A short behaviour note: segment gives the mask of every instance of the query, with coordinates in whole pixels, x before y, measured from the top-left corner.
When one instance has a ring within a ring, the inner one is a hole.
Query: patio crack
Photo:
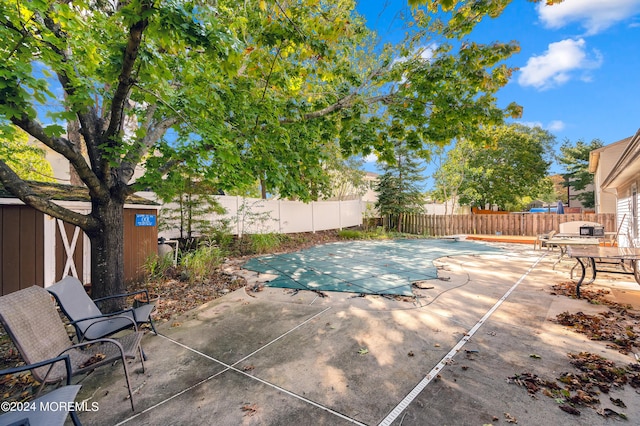
[[[323,310],[315,314],[304,321],[251,353],[231,364],[226,363],[188,346],[158,332],[157,336],[165,339],[179,346],[225,367],[222,371],[218,372],[183,390],[118,423],[116,426],[122,425],[141,416],[166,403],[202,385],[228,371],[233,371],[277,390],[299,400],[328,412],[336,416],[355,424],[365,426],[365,424],[320,404],[296,394],[279,386],[252,375],[235,367],[235,366],[290,334],[331,309],[331,307],[328,307]]]

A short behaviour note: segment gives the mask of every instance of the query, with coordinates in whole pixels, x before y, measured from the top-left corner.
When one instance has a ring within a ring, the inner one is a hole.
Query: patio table
[[[599,246],[600,242],[599,239],[595,238],[585,237],[587,238],[577,237],[555,237],[556,236],[546,241],[546,246],[557,246],[560,250],[560,254],[558,258],[554,263],[552,269],[555,269],[555,267],[563,258],[566,254],[568,247],[581,246]]]
[[[578,233],[556,233],[552,238],[582,238],[593,239],[597,240],[603,244],[601,245],[608,246],[606,245],[614,246],[615,238],[617,234],[616,232],[605,232],[604,235],[596,235],[592,236],[588,235],[582,235]]]
[[[568,256],[577,260],[581,267],[581,275],[576,285],[576,292],[578,299],[580,296],[580,287],[583,283],[586,275],[586,271],[589,266],[592,270],[592,276],[587,284],[592,283],[596,278],[597,272],[603,272],[633,275],[636,282],[640,284],[640,272],[637,265],[640,258],[640,249],[636,248],[610,247],[591,246],[587,247],[568,247],[567,252]],[[617,270],[607,269],[598,269],[607,265],[613,265],[621,267]],[[625,265],[625,261],[630,262],[629,266]]]

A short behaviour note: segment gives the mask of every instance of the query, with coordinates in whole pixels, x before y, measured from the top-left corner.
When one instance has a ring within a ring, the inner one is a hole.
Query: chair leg
[[[158,332],[157,332],[154,324],[152,320],[150,319],[152,318],[149,318],[149,322],[152,328],[153,332],[157,335],[158,335]]]
[[[74,426],[82,426],[82,425],[79,419],[75,410],[71,410],[70,412],[70,416]]]
[[[146,360],[146,356],[141,346],[141,345],[138,346],[139,350],[141,363],[142,367],[142,371],[143,373],[145,372],[145,368],[144,361]]]
[[[130,400],[132,411],[135,411],[134,400],[133,392],[131,388],[131,385],[128,370],[127,363],[125,358],[123,355],[122,359],[123,367],[125,375],[127,385],[129,393]]]

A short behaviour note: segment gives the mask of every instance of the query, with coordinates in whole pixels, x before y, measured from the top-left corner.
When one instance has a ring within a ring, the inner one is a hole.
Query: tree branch
[[[109,140],[120,132],[122,125],[124,110],[127,102],[130,89],[134,82],[132,78],[132,72],[138,56],[138,52],[141,44],[144,31],[148,24],[148,19],[142,19],[131,26],[127,43],[124,54],[122,68],[118,80],[118,84],[115,90],[111,106],[109,126],[106,131],[105,136],[106,140]],[[141,14],[151,9],[151,3],[144,1],[142,4]]]
[[[302,120],[310,120],[326,116],[338,111],[352,107],[355,103],[357,99],[357,92],[354,92],[339,100],[337,102],[322,109],[308,113],[303,115]],[[389,94],[371,97],[363,100],[368,105],[376,103],[382,103],[389,106],[396,98],[396,93],[389,93]],[[281,120],[281,123],[286,124],[295,122],[299,120],[285,118]]]
[[[20,117],[14,117],[11,119],[12,123],[26,132],[53,150],[59,153],[69,160],[78,173],[78,176],[86,183],[92,194],[98,198],[103,198],[109,196],[108,192],[102,188],[100,181],[91,169],[80,152],[71,144],[66,139],[49,137],[39,123],[30,119],[25,113]]]
[[[0,181],[6,189],[26,204],[53,217],[62,219],[66,222],[80,227],[83,231],[88,232],[99,228],[99,223],[89,215],[84,215],[65,208],[34,193],[29,184],[21,179],[4,161],[0,160]]]
[[[138,148],[130,150],[120,165],[118,178],[123,184],[127,184],[135,172],[135,168],[141,159],[156,142],[165,134],[167,130],[179,121],[178,117],[172,117],[162,120],[158,123],[154,123],[153,117],[153,112],[158,107],[149,107],[153,111],[148,111],[145,124],[146,134],[140,143]]]
[[[61,140],[57,144],[55,139],[47,137],[42,130],[40,125],[32,120],[27,119],[30,123],[24,122],[32,131],[18,124],[23,129],[52,149],[66,157],[77,171],[78,175],[87,186],[91,194],[100,199],[106,198],[109,194],[103,187],[98,177],[93,170],[98,170],[97,135],[101,120],[96,109],[92,108],[85,112],[74,111],[81,125],[79,131],[83,136],[93,171],[87,164],[81,153],[70,143]],[[66,69],[61,68],[55,71],[67,99],[77,93],[76,89]],[[47,15],[43,20],[44,24],[55,36],[59,40],[66,42],[67,35],[53,17]],[[72,64],[72,52],[68,49],[61,49],[51,43],[45,44],[60,56],[63,63]],[[23,121],[27,117],[23,115]],[[73,71],[78,74],[74,67]]]

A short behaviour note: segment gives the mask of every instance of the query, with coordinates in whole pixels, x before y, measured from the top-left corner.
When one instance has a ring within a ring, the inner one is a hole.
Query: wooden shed
[[[42,213],[28,206],[0,186],[0,296],[34,285],[46,287],[68,275],[75,276],[86,284],[90,283],[91,272],[90,255],[90,243],[88,237],[77,227]],[[133,195],[129,197],[125,206],[124,253],[125,279],[130,282],[142,278],[142,267],[149,256],[157,253],[157,240],[158,236],[157,215],[160,205],[145,198]],[[29,182],[36,193],[45,194],[60,205],[80,213],[88,213],[91,209],[87,188],[49,183]]]

